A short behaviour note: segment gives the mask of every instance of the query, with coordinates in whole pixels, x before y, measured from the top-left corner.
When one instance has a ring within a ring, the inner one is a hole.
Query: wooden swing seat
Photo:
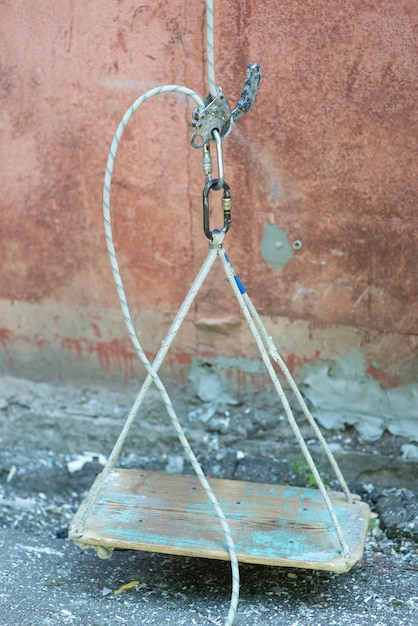
[[[225,560],[230,559],[220,522],[197,477],[136,470],[115,469],[107,476],[91,509],[83,523],[88,500],[83,501],[71,524],[69,538],[83,548],[95,548],[102,559],[111,556],[113,549],[126,549]],[[369,505],[357,499],[350,504],[342,493],[332,492],[330,496],[339,522],[349,549],[349,557],[343,557],[337,535],[320,492],[314,489],[221,479],[208,479],[227,518],[240,562],[330,571],[340,573],[348,571],[362,556],[370,515]]]

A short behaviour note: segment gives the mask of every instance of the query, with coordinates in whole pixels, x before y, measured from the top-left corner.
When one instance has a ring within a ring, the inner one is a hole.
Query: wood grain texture
[[[318,490],[258,483],[215,479],[210,479],[210,483],[228,520],[235,543],[239,561],[243,562],[344,572],[350,569],[362,556],[370,511],[368,505],[360,501],[349,504],[342,493],[332,492],[331,498],[350,551],[349,558],[343,558],[336,533],[321,495]],[[88,500],[82,503],[72,523],[68,537],[82,547],[97,547],[140,550],[198,557],[228,560],[229,556],[221,525],[213,507],[195,476],[177,475],[137,470],[123,470],[117,469],[107,478],[82,530],[79,525]]]

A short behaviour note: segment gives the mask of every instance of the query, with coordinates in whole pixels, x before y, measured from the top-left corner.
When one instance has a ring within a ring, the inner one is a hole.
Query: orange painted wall
[[[233,106],[239,98],[247,64],[256,60],[264,69],[257,105],[235,127],[224,143],[226,177],[233,195],[233,223],[225,245],[235,267],[293,370],[304,362],[356,348],[364,354],[368,373],[388,385],[405,384],[417,379],[417,149],[417,4],[412,0],[371,2],[365,1],[215,0],[215,47],[216,79]],[[129,1],[7,0],[0,4],[1,189],[0,344],[2,371],[37,378],[68,377],[129,379],[140,372],[121,317],[104,241],[101,203],[103,178],[108,149],[118,122],[131,103],[149,88],[166,83],[182,84],[207,95],[203,0],[137,3]],[[200,152],[191,148],[189,123],[194,105],[184,97],[164,95],[143,106],[126,131],[116,166],[113,191],[115,237],[128,298],[146,350],[153,353],[208,250],[201,226],[203,176],[200,165]],[[175,376],[196,357],[226,356],[244,360],[253,357],[252,345],[219,266],[206,284],[168,362]],[[273,238],[279,232],[290,246],[290,259],[279,268],[283,242]],[[301,251],[291,249],[293,240],[302,240]]]

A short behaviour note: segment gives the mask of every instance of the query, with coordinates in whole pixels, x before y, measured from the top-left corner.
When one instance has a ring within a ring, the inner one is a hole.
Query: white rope
[[[344,538],[341,528],[330,499],[314,462],[296,421],[286,396],[270,360],[262,340],[246,302],[243,296],[245,290],[240,282],[241,290],[238,284],[236,275],[229,260],[224,251],[218,254],[224,269],[229,283],[236,297],[250,329],[252,333],[266,368],[274,385],[276,392],[281,401],[290,425],[298,442],[304,457],[314,477],[316,483],[325,503],[337,534],[342,551],[342,556],[346,558],[349,553],[349,549]]]
[[[165,93],[180,93],[192,98],[200,109],[204,108],[203,100],[193,91],[180,85],[163,85],[150,90],[137,99],[125,113],[115,133],[109,153],[106,167],[103,194],[103,205],[105,236],[113,274],[127,330],[136,352],[147,372],[147,376],[139,392],[117,441],[99,478],[89,494],[79,529],[81,534],[94,503],[99,495],[102,485],[119,458],[123,445],[144,398],[153,382],[159,391],[178,437],[208,498],[214,507],[223,529],[231,562],[232,578],[232,590],[229,610],[224,626],[232,626],[235,618],[239,595],[239,567],[235,547],[227,520],[189,444],[175,412],[170,398],[157,372],[191,306],[217,255],[217,251],[212,249],[197,276],[174,320],[167,335],[162,344],[152,365],[148,359],[139,341],[133,325],[119,268],[112,235],[110,200],[112,177],[118,148],[125,128],[139,107],[152,97]],[[219,92],[215,83],[214,72],[213,0],[206,0],[207,22],[208,79],[210,93],[214,96]]]
[[[139,341],[132,322],[120,273],[112,235],[110,201],[111,185],[114,165],[119,145],[126,126],[138,108],[153,96],[168,92],[181,93],[193,98],[200,108],[204,104],[196,93],[187,88],[175,85],[167,85],[151,90],[136,100],[123,117],[113,139],[106,167],[103,195],[103,207],[106,241],[115,283],[119,294],[119,299],[128,333],[136,351],[148,374],[128,417],[124,427],[104,469],[88,504],[81,523],[85,523],[95,499],[98,495],[104,479],[116,462],[130,428],[145,395],[153,382],[159,391],[178,437],[208,498],[214,507],[224,533],[231,563],[232,577],[232,591],[229,611],[224,626],[232,626],[235,617],[239,595],[239,567],[235,547],[227,520],[189,444],[176,414],[170,398],[157,372],[176,334],[216,257],[216,251],[212,250],[197,277],[174,321],[158,353],[153,365],[149,361]]]
[[[153,382],[152,376],[148,374],[136,398],[114,447],[110,454],[97,482],[96,480],[95,489],[91,499],[88,503],[80,523],[80,528],[82,533],[86,521],[96,497],[108,475],[114,468],[119,457],[126,438],[147,393]],[[176,316],[165,338],[162,343],[155,359],[152,365],[153,370],[157,372],[161,365],[197,294],[216,258],[216,251],[211,250],[196,278]],[[112,238],[111,232],[109,235]]]
[[[214,23],[213,0],[206,0],[206,18],[207,26],[206,30],[207,36],[207,67],[209,91],[212,97],[216,96],[218,92],[218,88],[215,81],[214,54]]]
[[[271,357],[279,366],[286,380],[295,396],[304,415],[313,430],[323,449],[343,491],[348,502],[351,503],[355,500],[349,489],[342,473],[323,435],[309,409],[297,385],[285,363],[278,352],[273,342],[272,337],[268,335],[267,331],[247,292],[244,292],[243,298],[254,321],[262,336],[266,346],[269,348],[269,353]]]

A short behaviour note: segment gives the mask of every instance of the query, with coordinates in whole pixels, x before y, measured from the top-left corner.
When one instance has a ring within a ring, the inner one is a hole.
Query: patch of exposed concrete
[[[276,269],[280,269],[284,267],[288,261],[292,258],[293,252],[288,240],[286,233],[280,229],[276,224],[265,224],[263,236],[261,242],[261,254],[263,259],[271,266]]]
[[[135,400],[137,389],[129,388],[117,391],[95,386],[52,385],[8,377],[0,379],[0,444],[4,449],[23,445],[33,449],[48,449],[58,453],[108,455],[112,449]],[[298,463],[301,458],[300,449],[277,398],[272,394],[253,394],[238,402],[229,403],[227,395],[214,396],[210,394],[206,403],[196,395],[186,395],[178,388],[169,388],[175,409],[192,447],[199,456],[222,454],[226,451],[259,458],[275,458],[279,462]],[[400,488],[416,490],[417,460],[415,456],[416,448],[410,439],[390,434],[387,430],[375,442],[360,438],[354,428],[347,426],[343,429],[323,429],[324,434],[345,476],[355,483],[374,484],[383,489]],[[176,468],[180,462],[176,457],[184,454],[158,392],[151,388],[145,399],[123,447],[123,454],[164,455],[173,460],[171,465]],[[321,472],[329,472],[329,464],[310,427],[299,412],[294,412],[302,433]],[[212,388],[201,382],[206,394],[211,389],[219,390],[216,383]]]
[[[386,388],[379,382],[366,374],[364,356],[357,350],[352,350],[332,359],[318,360],[303,366],[299,374],[299,379],[303,381],[303,391],[315,409],[315,414],[320,424],[326,428],[342,428],[346,425],[354,425],[362,437],[368,440],[378,439],[386,429],[393,434],[410,438],[414,441],[418,441],[418,384],[415,383],[394,388]]]
[[[212,360],[211,362],[199,360],[193,364],[189,374],[189,380],[192,384],[197,397],[203,402],[208,403],[218,403],[237,404],[237,400],[226,390],[228,386],[225,375],[217,363]]]

